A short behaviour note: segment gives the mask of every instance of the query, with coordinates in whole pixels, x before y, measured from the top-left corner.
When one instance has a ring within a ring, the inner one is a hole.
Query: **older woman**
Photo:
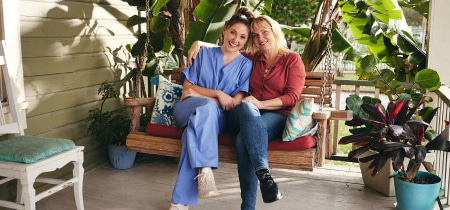
[[[298,54],[288,50],[285,39],[279,24],[269,17],[264,15],[253,19],[251,28],[252,40],[249,44],[249,52],[240,52],[253,62],[253,69],[250,79],[249,96],[243,99],[241,104],[237,105],[231,112],[228,121],[229,129],[237,135],[235,146],[237,154],[242,203],[240,209],[255,209],[257,193],[257,185],[259,180],[262,197],[264,202],[269,203],[281,199],[282,195],[278,189],[278,184],[271,178],[267,156],[267,148],[268,142],[281,137],[287,116],[300,97],[303,87],[306,75],[303,62]],[[190,58],[195,58],[200,46],[210,46],[210,43],[196,42],[191,48],[188,58],[188,63],[192,62]]]

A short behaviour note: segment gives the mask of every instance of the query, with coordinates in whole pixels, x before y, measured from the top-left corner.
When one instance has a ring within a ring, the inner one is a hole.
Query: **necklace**
[[[271,61],[273,62],[268,62],[268,59],[266,59],[266,68],[264,74],[264,76],[265,78],[270,69],[272,69],[278,60],[279,56],[278,52],[277,54],[273,60]]]
[[[272,60],[271,58],[269,63],[269,59],[266,59],[266,67],[267,69],[271,69],[278,60],[279,59],[279,55],[277,52],[277,54]]]

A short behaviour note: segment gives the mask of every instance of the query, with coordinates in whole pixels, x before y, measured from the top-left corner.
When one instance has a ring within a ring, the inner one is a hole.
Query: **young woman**
[[[306,75],[304,65],[299,55],[288,50],[280,25],[270,17],[262,15],[252,20],[252,39],[249,43],[249,51],[241,54],[253,61],[253,69],[250,79],[249,96],[243,99],[241,104],[237,105],[230,113],[228,124],[230,131],[237,135],[235,146],[237,154],[238,168],[242,201],[241,210],[255,210],[257,192],[258,179],[264,203],[270,203],[281,199],[282,195],[270,174],[267,156],[267,148],[268,142],[281,137],[286,121],[287,116],[299,99],[304,85]],[[195,58],[199,48],[203,46],[211,46],[206,43],[195,42],[189,51],[188,62]]]
[[[174,115],[177,126],[185,129],[182,138],[182,148],[180,161],[178,169],[179,174],[173,191],[171,209],[188,209],[188,205],[196,205],[199,198],[211,197],[218,195],[213,175],[212,170],[218,167],[218,134],[225,131],[226,114],[242,101],[248,92],[249,80],[253,63],[238,52],[246,44],[250,34],[250,26],[253,13],[246,8],[241,8],[225,25],[223,33],[223,45],[219,47],[204,48],[199,51],[197,59],[181,73],[181,80],[183,84],[183,90],[181,98],[174,106]]]

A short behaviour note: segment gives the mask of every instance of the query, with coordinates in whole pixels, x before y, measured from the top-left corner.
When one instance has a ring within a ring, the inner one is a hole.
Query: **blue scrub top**
[[[229,95],[233,96],[242,90],[247,95],[249,87],[249,80],[252,69],[252,61],[241,55],[237,57],[226,66],[224,66],[223,54],[220,47],[202,47],[199,52],[196,59],[194,60],[193,65],[188,67],[181,72],[181,84],[183,84],[185,79],[186,79],[193,84],[204,88],[211,89],[220,90]]]

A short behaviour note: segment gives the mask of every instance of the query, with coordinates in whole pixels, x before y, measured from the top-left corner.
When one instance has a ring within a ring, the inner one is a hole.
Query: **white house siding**
[[[29,106],[27,112],[27,121],[28,127],[24,133],[31,135],[72,139],[76,144],[85,146],[85,168],[88,170],[105,161],[106,157],[105,153],[87,133],[87,125],[84,121],[88,114],[88,110],[99,107],[100,103],[97,91],[99,84],[106,80],[111,81],[119,81],[128,71],[125,66],[134,66],[133,60],[125,49],[125,45],[136,41],[135,34],[136,29],[131,30],[125,26],[126,20],[129,16],[136,14],[136,8],[128,5],[120,0],[19,0],[20,25],[22,44],[25,96]],[[107,109],[116,109],[122,107],[122,103],[106,103]]]
[[[448,21],[450,17],[450,1],[446,0],[430,0],[430,8],[428,30],[429,34],[428,53],[428,67],[433,69],[437,71],[441,78],[441,82],[449,87],[450,85],[450,75],[448,69],[450,65],[450,56],[449,52],[450,46],[448,35],[450,33],[450,29],[448,26]]]

